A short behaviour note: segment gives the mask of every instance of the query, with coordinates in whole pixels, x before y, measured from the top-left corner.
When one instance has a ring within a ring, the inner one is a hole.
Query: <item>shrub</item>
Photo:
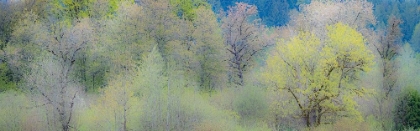
[[[235,110],[239,114],[243,121],[244,120],[251,120],[251,119],[255,120],[259,120],[265,117],[268,111],[268,104],[266,98],[265,98],[262,90],[257,88],[258,87],[245,87],[239,95],[234,102],[234,106]]]
[[[397,105],[395,114],[395,118],[396,128],[399,130],[410,127],[411,128],[415,129],[419,129],[420,127],[420,96],[417,90],[416,90],[412,88],[407,88],[409,89],[404,90],[400,96],[400,97],[397,102]]]

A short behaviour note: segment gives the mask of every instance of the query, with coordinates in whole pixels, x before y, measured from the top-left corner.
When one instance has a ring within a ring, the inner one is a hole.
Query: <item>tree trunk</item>
[[[304,117],[306,121],[306,126],[309,127],[311,126],[310,121],[310,115],[309,114],[311,113],[307,112],[305,115],[305,117]]]

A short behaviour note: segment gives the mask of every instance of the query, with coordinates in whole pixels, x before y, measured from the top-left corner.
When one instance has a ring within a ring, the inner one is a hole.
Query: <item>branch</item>
[[[291,89],[290,86],[287,90],[289,91],[287,92],[290,92],[294,98],[298,105],[301,110],[303,110],[303,107],[299,100],[295,94]]]
[[[74,98],[75,100],[76,94],[79,92],[75,92],[75,93],[71,101],[70,108],[70,112],[68,120],[66,124],[68,127],[71,120],[73,111],[74,102]]]
[[[235,54],[232,50],[228,49],[227,49],[231,54]]]

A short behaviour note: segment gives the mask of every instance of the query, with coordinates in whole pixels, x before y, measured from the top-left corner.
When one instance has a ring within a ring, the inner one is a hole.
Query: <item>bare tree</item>
[[[89,20],[82,20],[74,25],[70,25],[53,23],[45,24],[34,15],[32,14],[28,14],[22,23],[21,28],[13,34],[18,38],[25,39],[31,44],[33,44],[41,50],[41,54],[39,58],[35,58],[43,62],[35,64],[31,69],[31,73],[26,78],[31,93],[35,95],[39,95],[43,97],[47,105],[49,105],[54,119],[57,119],[62,130],[66,131],[70,130],[74,107],[76,98],[81,92],[80,88],[76,88],[75,83],[70,77],[72,71],[76,60],[76,55],[89,43],[93,42],[93,29],[91,28]]]
[[[398,49],[399,51],[402,35],[401,30],[399,26],[401,24],[401,20],[395,17],[396,16],[391,16],[388,21],[388,26],[387,30],[385,34],[380,36],[378,44],[374,44],[375,47],[382,61],[381,63],[382,65],[382,75],[384,79],[383,80],[383,90],[385,94],[385,98],[388,98],[391,92],[394,90],[396,81],[395,73],[396,71],[396,63],[394,60],[395,58],[398,54]]]
[[[256,16],[257,11],[257,7],[243,3],[236,3],[236,6],[232,7],[228,10],[227,15],[222,18],[222,22],[223,34],[227,48],[229,56],[229,67],[231,68],[230,77],[231,81],[238,85],[244,85],[244,73],[249,67],[251,65],[253,56],[258,52],[268,45],[260,39],[261,34],[258,33],[263,30],[263,26],[260,24],[258,19],[250,22],[251,18]]]
[[[386,130],[389,127],[386,125],[387,121],[392,120],[392,107],[393,103],[391,95],[396,89],[396,85],[398,77],[397,72],[397,63],[395,59],[397,57],[400,46],[402,35],[401,30],[399,26],[401,24],[401,20],[395,17],[396,16],[391,16],[388,21],[388,26],[385,32],[379,33],[378,42],[373,44],[378,54],[380,59],[379,63],[381,67],[382,87],[381,86],[382,91],[376,99],[378,106],[378,117],[381,121],[382,128]]]

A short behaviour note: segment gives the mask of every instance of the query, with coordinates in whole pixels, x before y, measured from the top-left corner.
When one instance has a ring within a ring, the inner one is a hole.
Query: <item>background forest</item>
[[[0,130],[8,131],[33,130],[38,131],[141,130],[204,130],[208,131],[259,130],[414,130],[420,129],[420,21],[420,1],[414,0],[189,0],[0,0]]]

